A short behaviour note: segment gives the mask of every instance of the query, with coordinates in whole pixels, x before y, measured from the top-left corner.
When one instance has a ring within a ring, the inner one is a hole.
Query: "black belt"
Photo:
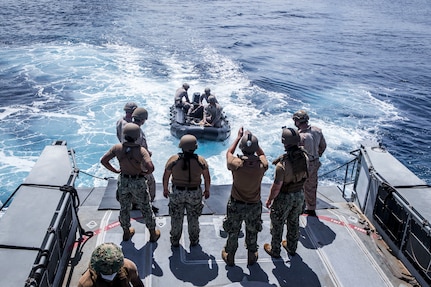
[[[178,190],[189,190],[191,191],[198,190],[199,187],[198,186],[196,187],[191,187],[177,186],[173,185],[174,188]]]
[[[241,201],[236,199],[232,197],[230,198],[231,200],[231,202],[236,202],[234,203],[238,204],[253,205],[259,203],[257,202],[253,203]]]
[[[142,174],[135,175],[121,174],[121,177],[125,178],[134,179],[144,178],[146,176]]]

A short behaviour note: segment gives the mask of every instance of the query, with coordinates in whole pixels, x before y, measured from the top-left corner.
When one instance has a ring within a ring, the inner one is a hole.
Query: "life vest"
[[[173,160],[172,167],[176,165],[177,164],[179,160],[184,159],[185,157],[184,153],[178,153],[178,157],[174,162]],[[192,155],[191,153],[191,158],[195,159],[201,168],[203,169],[206,167],[199,161],[198,156],[198,155],[193,153]]]
[[[206,167],[199,161],[198,156],[199,155],[192,153],[194,154],[189,154],[192,156],[188,159],[195,159],[202,170]],[[172,164],[171,168],[172,168],[177,164],[179,160],[184,159],[185,159],[185,157],[184,153],[178,153],[178,157]],[[188,181],[189,183],[191,182],[191,178],[190,165],[188,169],[189,171],[189,176]]]
[[[290,150],[278,158],[272,163],[275,165],[280,162],[290,162],[294,176],[295,180],[291,182],[287,183],[283,183],[280,192],[283,193],[288,193],[295,192],[301,190],[305,181],[308,177],[308,171],[307,164],[306,151],[298,147],[297,147]],[[300,176],[305,172],[306,176]]]

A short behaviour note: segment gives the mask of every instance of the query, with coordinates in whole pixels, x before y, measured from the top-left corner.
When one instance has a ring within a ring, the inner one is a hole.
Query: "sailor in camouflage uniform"
[[[272,163],[276,164],[274,181],[271,187],[270,193],[266,202],[266,206],[270,209],[270,215],[271,223],[270,230],[272,237],[271,244],[267,243],[264,244],[264,250],[271,256],[275,258],[280,258],[281,244],[291,256],[295,255],[300,234],[299,229],[299,217],[302,212],[302,208],[304,200],[303,184],[308,175],[308,159],[304,150],[298,146],[300,139],[299,135],[293,128],[283,128],[282,139],[286,153],[281,156]],[[282,240],[283,230],[285,223],[287,226],[286,240]]]
[[[139,136],[141,131],[138,125],[131,123],[127,123],[123,130],[126,142],[114,145],[101,159],[101,164],[111,171],[119,174],[117,186],[117,198],[120,203],[120,214],[119,218],[123,231],[123,240],[128,241],[134,235],[135,231],[130,222],[130,210],[132,206],[132,202],[137,204],[144,218],[145,223],[150,232],[150,242],[156,242],[160,236],[160,231],[155,229],[155,217],[150,204],[149,195],[147,191],[146,175],[150,174],[155,170],[149,154],[146,149],[135,143]],[[115,157],[119,160],[120,169],[113,167],[109,161]]]
[[[233,180],[230,199],[227,204],[227,210],[223,225],[224,230],[228,233],[228,238],[225,246],[222,252],[222,257],[228,266],[234,266],[234,258],[238,245],[238,238],[241,228],[242,222],[245,221],[246,233],[245,242],[248,253],[248,265],[252,265],[258,260],[258,247],[257,240],[258,234],[262,229],[262,221],[261,216],[262,212],[261,193],[261,182],[265,172],[268,168],[268,163],[265,154],[258,144],[258,139],[248,131],[244,132],[242,126],[238,132],[237,137],[226,153],[227,167],[232,172]],[[233,156],[238,143],[243,155],[239,156]]]
[[[199,219],[203,209],[202,196],[206,199],[210,196],[210,186],[211,180],[207,162],[203,157],[194,153],[198,146],[196,137],[192,135],[183,135],[178,146],[182,149],[182,153],[171,156],[166,163],[163,178],[163,186],[164,190],[163,194],[167,199],[169,196],[169,213],[171,217],[171,223],[170,240],[173,247],[178,247],[182,232],[183,227],[184,211],[187,213],[189,240],[192,247],[199,243],[199,232],[200,234]],[[204,191],[202,194],[201,183],[201,179],[202,175],[204,179]],[[169,190],[169,181],[171,177],[172,184]]]
[[[137,268],[134,262],[125,258],[122,251],[119,246],[118,246],[113,243],[104,243],[96,247],[92,254],[89,266],[80,279],[78,283],[78,287],[106,287],[110,286],[121,287],[145,287],[139,276]]]

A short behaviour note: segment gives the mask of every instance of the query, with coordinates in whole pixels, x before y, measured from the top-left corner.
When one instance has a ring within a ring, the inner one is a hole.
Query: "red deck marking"
[[[348,223],[348,224],[345,223],[341,221],[327,216],[321,215],[320,215],[316,217],[323,220],[326,221],[343,226],[349,227],[350,228],[358,232],[369,235],[370,234],[369,231],[368,231],[353,224]],[[378,236],[374,233],[373,232],[374,237],[376,237]]]
[[[85,236],[85,235],[81,238],[80,238],[74,242],[73,247],[74,249],[78,244],[82,244],[84,243],[92,237]],[[104,231],[107,231],[116,227],[120,226],[120,222],[118,221],[116,221],[112,223],[107,225],[104,229]],[[102,229],[100,228],[93,231],[93,236],[99,235],[102,231]],[[132,218],[130,219],[135,221],[139,219],[140,219],[144,218],[142,216],[140,217],[130,217]]]

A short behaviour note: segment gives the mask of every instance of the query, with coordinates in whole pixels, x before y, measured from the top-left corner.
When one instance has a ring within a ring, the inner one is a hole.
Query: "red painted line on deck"
[[[100,234],[102,231],[102,229],[100,228],[94,231],[93,232],[93,236],[90,237],[85,235],[74,242],[73,247],[74,249],[78,244],[82,244],[84,243],[91,238],[95,236]],[[112,223],[107,225],[103,230],[103,231],[107,231],[119,226],[120,226],[120,222],[118,221]],[[144,218],[142,216],[140,217],[131,217],[131,220],[136,220]]]
[[[320,215],[316,217],[320,218],[319,219],[339,225],[348,227],[356,231],[364,234],[368,235],[372,234],[368,231],[353,224],[348,223],[348,224],[339,220],[327,216],[321,215]],[[372,233],[374,237],[376,237],[378,236],[374,233]],[[309,215],[304,215],[307,216]]]

